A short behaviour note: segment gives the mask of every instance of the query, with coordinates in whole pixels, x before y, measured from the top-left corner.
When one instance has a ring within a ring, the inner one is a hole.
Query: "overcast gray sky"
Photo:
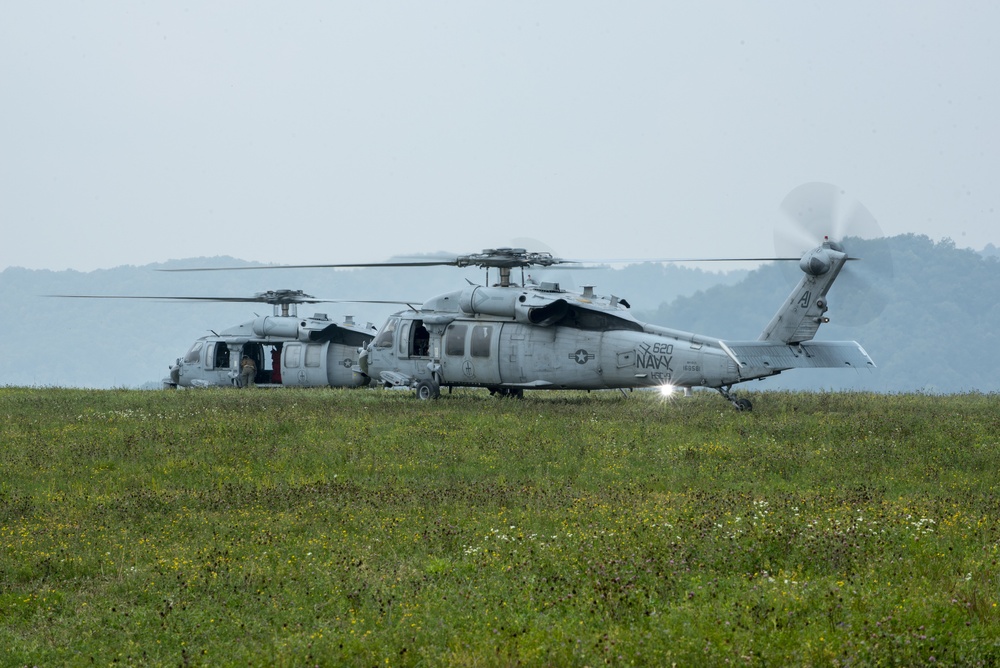
[[[1000,88],[998,84],[1000,2],[970,2],[471,2],[7,2],[0,5],[0,267],[95,269],[215,254],[279,263],[351,262],[433,251],[474,252],[526,237],[540,240],[565,257],[600,258],[771,254],[777,209],[788,191],[810,180],[835,183],[867,205],[887,235],[914,232],[976,248],[1000,243]]]

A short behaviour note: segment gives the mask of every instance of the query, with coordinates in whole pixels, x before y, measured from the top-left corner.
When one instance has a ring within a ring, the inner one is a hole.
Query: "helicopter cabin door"
[[[225,341],[208,341],[205,347],[205,359],[204,363],[205,379],[212,385],[230,385],[236,383],[236,379],[230,372],[230,350]]]
[[[418,319],[410,321],[402,321],[399,329],[398,346],[398,353],[401,358],[428,358],[432,356],[430,334],[423,321]]]
[[[329,342],[317,343],[311,343],[289,342],[284,344],[281,356],[281,372],[282,384],[288,386],[313,387],[320,387],[330,385],[327,371],[328,367],[327,350],[330,346]]]
[[[490,386],[498,384],[500,380],[498,345],[502,323],[496,322],[468,322],[456,321],[447,327],[444,337],[444,353],[442,357],[442,368],[445,384],[449,383]]]

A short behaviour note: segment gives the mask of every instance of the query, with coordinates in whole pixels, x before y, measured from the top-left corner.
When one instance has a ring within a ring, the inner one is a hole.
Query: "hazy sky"
[[[788,191],[807,181],[834,182],[867,205],[887,235],[914,232],[976,248],[1000,241],[1000,85],[1000,2],[962,2],[471,2],[7,2],[0,5],[0,267],[94,269],[216,254],[279,263],[352,262],[432,251],[474,252],[526,237],[540,240],[565,257],[599,258],[771,254],[777,209]]]

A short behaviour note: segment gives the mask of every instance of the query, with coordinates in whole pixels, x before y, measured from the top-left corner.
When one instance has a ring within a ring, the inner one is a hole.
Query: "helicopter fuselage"
[[[391,379],[405,376],[407,381],[434,380],[441,386],[475,386],[491,388],[544,389],[599,389],[705,385],[714,386],[740,381],[736,363],[719,348],[708,346],[693,336],[686,340],[665,331],[616,329],[593,331],[558,325],[543,327],[502,320],[494,316],[458,316],[445,324],[414,310],[393,315],[386,327],[395,334],[369,346],[367,357],[369,374],[376,378]],[[423,350],[414,347],[414,335],[421,330],[427,330],[427,348]]]
[[[745,380],[754,372],[740,367],[715,339],[641,323],[632,316],[621,299],[596,297],[590,289],[581,294],[563,292],[554,283],[540,286],[476,288],[437,297],[418,310],[403,311],[391,316],[367,349],[362,365],[375,380],[387,385],[412,386],[424,380],[442,386],[472,386],[504,391],[531,389],[586,389],[719,386]],[[771,375],[777,370],[763,369],[756,376]]]

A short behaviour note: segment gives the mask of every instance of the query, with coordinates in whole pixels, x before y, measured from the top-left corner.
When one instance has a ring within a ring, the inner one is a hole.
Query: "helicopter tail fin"
[[[758,338],[759,341],[778,342],[786,344],[796,344],[812,340],[821,324],[830,320],[824,315],[828,308],[826,298],[827,292],[849,258],[838,243],[827,241],[820,246],[804,255],[800,261],[800,267],[804,274],[801,280]]]

